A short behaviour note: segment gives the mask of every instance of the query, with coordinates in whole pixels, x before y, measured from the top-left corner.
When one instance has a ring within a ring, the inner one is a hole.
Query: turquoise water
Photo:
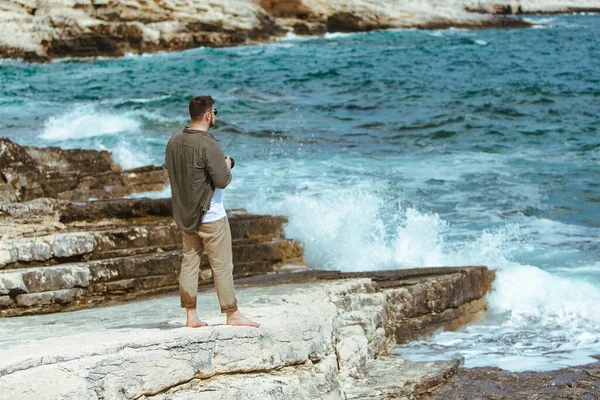
[[[498,272],[494,290],[490,297],[487,321],[397,349],[408,358],[424,359],[463,355],[468,366],[496,365],[513,370],[554,368],[593,361],[589,356],[600,353],[600,164],[600,44],[600,16],[531,17],[547,25],[531,29],[466,31],[462,30],[425,31],[401,30],[355,34],[333,34],[320,38],[288,37],[275,44],[223,49],[200,48],[184,52],[108,59],[61,60],[50,64],[0,63],[0,134],[27,145],[108,149],[124,167],[162,163],[164,147],[169,137],[187,124],[187,103],[192,95],[210,94],[216,99],[220,117],[213,131],[227,153],[236,159],[233,182],[223,195],[226,206],[289,216],[287,234],[304,241],[307,261],[313,268],[368,270],[443,265],[487,265]]]

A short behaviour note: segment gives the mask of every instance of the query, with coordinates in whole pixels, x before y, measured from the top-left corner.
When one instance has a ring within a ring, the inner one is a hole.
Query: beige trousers
[[[202,254],[206,250],[212,270],[218,299],[222,313],[237,311],[237,301],[235,294],[233,280],[232,244],[231,233],[228,219],[225,217],[214,222],[202,223],[199,230],[193,234],[182,232],[183,240],[183,257],[179,281],[181,304],[181,308],[196,308],[198,288],[198,277]]]

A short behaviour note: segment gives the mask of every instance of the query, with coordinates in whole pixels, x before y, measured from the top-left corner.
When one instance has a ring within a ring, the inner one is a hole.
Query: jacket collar
[[[190,127],[185,127],[183,131],[184,133],[193,134],[200,134],[208,136],[213,139],[214,139],[214,137],[210,132],[206,131],[199,130],[188,128]]]

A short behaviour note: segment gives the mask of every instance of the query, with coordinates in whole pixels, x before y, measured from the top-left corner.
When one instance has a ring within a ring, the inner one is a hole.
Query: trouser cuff
[[[233,305],[221,307],[221,313],[225,313],[237,311],[238,310],[237,303],[234,303]]]

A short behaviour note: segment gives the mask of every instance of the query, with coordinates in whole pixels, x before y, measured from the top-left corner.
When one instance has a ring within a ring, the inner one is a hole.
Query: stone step
[[[65,311],[83,307],[90,307],[116,299],[113,295],[132,294],[133,297],[120,299],[126,300],[163,291],[176,289],[182,255],[180,249],[169,251],[158,251],[161,247],[153,247],[154,253],[131,254],[114,258],[98,259],[79,262],[45,266],[32,266],[0,270],[0,316],[10,316]],[[233,246],[234,276],[235,278],[272,272],[286,262],[286,255],[297,262],[298,254],[302,255],[302,249],[297,241],[279,239],[274,242],[237,245]],[[202,258],[199,283],[212,279],[212,271],[205,253]]]
[[[0,241],[0,269],[36,268],[35,267],[130,256],[179,250],[181,246],[180,235],[160,235],[165,232],[141,228],[105,232],[79,232],[68,234],[60,234],[9,241]],[[277,239],[267,242],[270,238],[266,236],[255,238],[243,239],[235,239],[232,244],[234,257],[234,262],[242,262],[266,260],[281,262],[286,258],[293,259],[302,257],[303,251],[299,242],[285,239]]]
[[[172,220],[163,220],[141,225],[131,225],[124,227],[118,227],[114,225],[100,227],[90,226],[96,230],[61,232],[37,236],[33,233],[21,238],[13,239],[0,239],[0,268],[17,268],[30,266],[49,265],[79,261],[135,255],[150,252],[174,250],[181,245],[181,234]],[[244,246],[238,252],[254,252],[257,256],[268,248],[257,244],[277,240],[281,242],[279,246],[283,251],[296,254],[298,249],[291,242],[281,241],[283,220],[279,217],[236,215],[230,219],[234,247]],[[83,229],[82,225],[74,228]],[[241,257],[254,257],[250,255]]]

